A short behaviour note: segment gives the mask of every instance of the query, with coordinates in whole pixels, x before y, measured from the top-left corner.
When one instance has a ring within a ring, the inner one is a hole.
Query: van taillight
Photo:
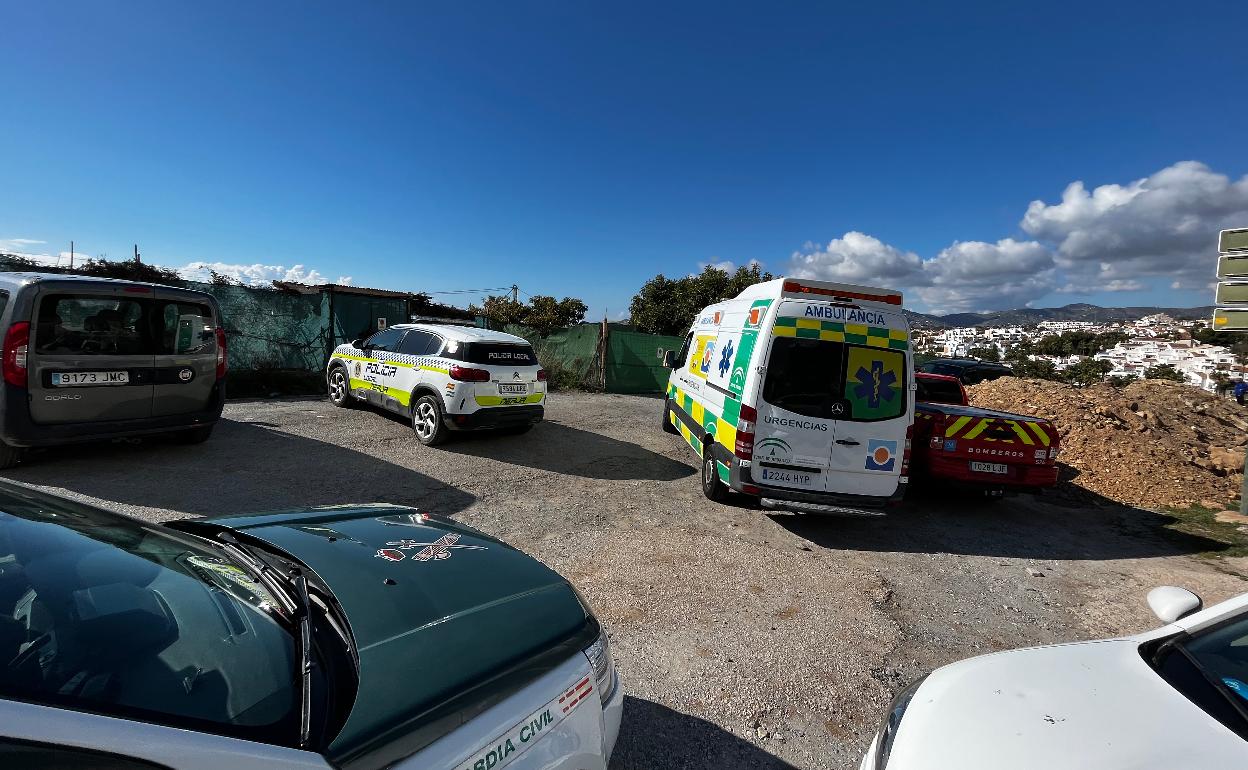
[[[18,322],[11,325],[6,333],[3,348],[3,373],[4,379],[8,384],[23,388],[27,386],[27,362],[30,326],[28,322]]]
[[[752,459],[757,415],[755,408],[745,405],[741,405],[736,430],[735,454],[739,459],[746,460]]]
[[[219,381],[226,376],[227,368],[227,346],[225,333],[222,327],[216,327],[215,332],[217,347],[216,372],[216,377]]]
[[[913,423],[907,427],[904,443],[900,475],[904,479],[908,478],[909,467],[911,456],[914,426]]]
[[[449,376],[454,380],[470,382],[488,382],[490,378],[489,371],[466,367],[462,367],[458,365],[452,365],[449,370]]]

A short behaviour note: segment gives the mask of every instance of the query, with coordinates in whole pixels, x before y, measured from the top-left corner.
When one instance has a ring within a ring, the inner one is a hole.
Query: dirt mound
[[[1242,481],[1245,445],[1248,441],[1248,410],[1229,398],[1221,398],[1184,384],[1152,380],[1138,381],[1120,389],[1105,384],[1081,388],[1053,382],[1009,377],[968,387],[972,405],[1045,417],[1055,422],[1061,435],[1060,462],[1067,466],[1055,496],[1075,502],[1087,502],[1093,498],[1082,489],[1116,501],[1149,508],[1202,504],[1210,508],[1225,507],[1238,495]]]

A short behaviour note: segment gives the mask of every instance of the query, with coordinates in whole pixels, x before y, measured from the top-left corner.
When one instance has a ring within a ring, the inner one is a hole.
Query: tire
[[[441,405],[438,399],[430,395],[422,395],[414,403],[411,412],[411,421],[413,430],[420,442],[427,446],[436,446],[444,442],[448,437],[450,432],[443,422],[443,415]]]
[[[719,478],[713,453],[708,449],[704,450],[704,455],[701,479],[704,495],[713,502],[724,502],[728,495],[728,488]]]
[[[665,397],[664,404],[664,410],[662,428],[664,431],[670,434],[679,435],[679,430],[671,423],[672,413],[669,400]]]
[[[212,433],[214,425],[205,425],[186,430],[180,431],[174,434],[174,438],[177,443],[188,445],[200,444],[208,440]]]
[[[350,391],[349,377],[346,368],[342,366],[336,366],[330,370],[328,377],[328,393],[331,403],[340,408],[349,408],[354,406],[354,397]]]
[[[18,464],[22,457],[22,450],[2,442],[0,442],[0,470],[12,468]]]

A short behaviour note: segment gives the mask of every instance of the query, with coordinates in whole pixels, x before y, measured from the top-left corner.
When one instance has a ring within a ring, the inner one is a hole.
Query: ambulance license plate
[[[1008,474],[1008,466],[1004,464],[989,463],[970,461],[970,471],[999,474]]]
[[[80,371],[78,372],[52,372],[51,377],[51,384],[55,387],[106,385],[128,385],[128,371]]]
[[[499,394],[508,395],[520,394],[519,395],[527,394],[527,385],[521,384],[499,384]]]

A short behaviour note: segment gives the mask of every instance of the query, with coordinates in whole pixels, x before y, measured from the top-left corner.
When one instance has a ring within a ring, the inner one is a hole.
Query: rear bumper
[[[1005,474],[984,473],[970,470],[970,461],[965,458],[949,458],[933,453],[921,458],[914,466],[916,477],[922,479],[949,481],[967,485],[1001,487],[1021,489],[1026,488],[1044,488],[1056,486],[1058,479],[1058,467],[1054,465],[1042,466],[1005,463],[1009,471]]]
[[[484,407],[467,414],[447,414],[444,419],[446,426],[454,430],[471,430],[519,427],[536,424],[544,419],[544,405],[519,405],[503,407]]]
[[[746,469],[742,469],[742,482],[756,486],[759,497],[777,503],[780,508],[787,502],[798,503],[792,509],[817,511],[824,507],[853,509],[878,510],[901,501],[904,496],[907,484],[899,483],[897,489],[892,495],[883,497],[819,492],[807,492],[758,484],[752,480]]]
[[[110,421],[45,424],[35,423],[30,416],[28,390],[4,384],[3,424],[0,428],[0,436],[7,445],[18,447],[36,447],[53,446],[107,439],[132,437],[179,431],[213,424],[219,419],[223,409],[225,393],[224,381],[218,381],[214,386],[206,408],[202,411],[166,416]]]

